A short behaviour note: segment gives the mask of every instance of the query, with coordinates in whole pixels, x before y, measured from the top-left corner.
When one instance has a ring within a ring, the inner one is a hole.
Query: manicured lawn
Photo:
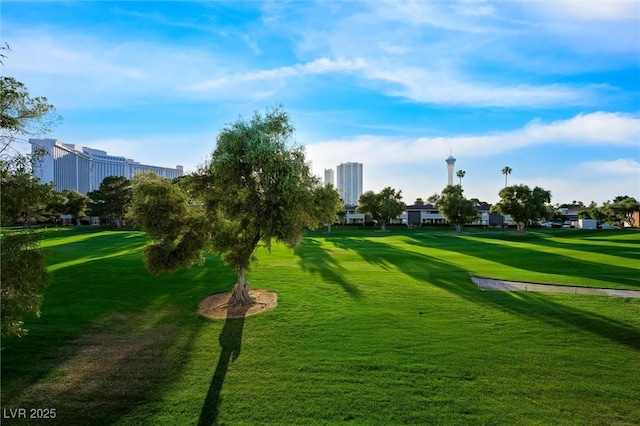
[[[196,313],[198,302],[210,294],[231,289],[235,274],[211,256],[205,266],[158,276],[147,273],[140,254],[146,238],[139,231],[88,228],[44,233],[53,280],[46,290],[41,319],[28,319],[29,336],[2,340],[2,408],[56,408],[56,419],[36,424],[186,425],[191,424],[508,424],[627,425],[640,423],[640,299],[563,294],[489,292],[477,290],[468,275],[533,282],[640,290],[640,231],[537,230],[520,235],[510,231],[472,231],[457,235],[447,230],[395,229],[386,233],[363,230],[314,231],[294,251],[276,245],[270,254],[260,248],[258,263],[248,277],[254,287],[270,289],[279,293],[279,308],[257,316],[225,321],[204,319]],[[5,418],[3,424],[33,424]]]

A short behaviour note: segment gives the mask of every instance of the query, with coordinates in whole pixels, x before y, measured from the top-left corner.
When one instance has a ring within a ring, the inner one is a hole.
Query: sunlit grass
[[[58,418],[48,424],[279,424],[640,424],[640,379],[634,366],[640,365],[640,301],[631,299],[563,294],[480,292],[469,280],[469,274],[534,282],[640,289],[637,266],[640,255],[640,234],[636,231],[587,232],[568,230],[528,232],[525,236],[507,232],[480,231],[457,235],[448,231],[394,229],[387,233],[338,229],[335,233],[311,232],[295,251],[276,244],[270,254],[260,247],[258,263],[248,277],[254,286],[279,292],[279,306],[273,311],[239,320],[208,320],[196,315],[197,303],[209,294],[231,289],[235,274],[211,256],[205,266],[153,277],[144,268],[140,251],[145,241],[139,231],[87,231],[48,232],[42,245],[47,249],[54,280],[46,291],[41,318],[26,321],[31,333],[23,339],[2,340],[2,407],[47,406],[58,408]]]

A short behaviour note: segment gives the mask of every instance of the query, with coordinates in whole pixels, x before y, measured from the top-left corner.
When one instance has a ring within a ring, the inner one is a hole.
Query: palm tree
[[[502,174],[506,175],[505,176],[505,188],[507,185],[507,175],[511,174],[512,170],[509,166],[505,166],[502,170]]]
[[[457,170],[456,176],[459,177],[460,181],[460,187],[461,185],[461,181],[464,176],[465,176],[466,172],[463,170],[459,170],[458,172]]]

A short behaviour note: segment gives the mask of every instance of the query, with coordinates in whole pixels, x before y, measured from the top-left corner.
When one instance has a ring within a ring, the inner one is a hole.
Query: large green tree
[[[463,188],[459,185],[451,185],[444,188],[441,194],[435,194],[429,197],[429,202],[433,203],[434,205],[446,219],[449,223],[455,226],[457,232],[461,232],[462,225],[475,221],[479,215],[474,201],[466,199],[463,195]]]
[[[396,217],[403,212],[406,206],[402,199],[401,190],[397,191],[390,187],[385,187],[379,194],[372,191],[368,191],[362,194],[359,199],[359,204],[356,211],[370,216],[381,224],[381,230],[385,231],[387,222]]]
[[[331,232],[332,225],[335,221],[340,210],[343,210],[344,206],[342,202],[339,194],[332,184],[327,184],[322,186],[318,185],[313,190],[313,216],[319,220],[323,224],[327,225],[327,233]]]
[[[623,226],[625,222],[634,227],[634,222],[633,213],[640,210],[640,203],[633,197],[628,196],[617,196],[612,202],[610,201],[605,202],[602,207],[602,212],[605,214],[608,221],[616,223]]]
[[[301,240],[305,226],[314,227],[320,219],[314,215],[319,209],[313,204],[319,199],[313,196],[320,183],[311,173],[302,147],[293,143],[293,127],[287,114],[279,107],[262,114],[257,112],[249,120],[241,118],[223,128],[217,139],[217,144],[210,160],[195,173],[173,183],[147,175],[134,178],[133,202],[129,215],[148,232],[151,241],[145,249],[145,262],[152,272],[173,270],[182,265],[187,266],[202,262],[204,252],[209,251],[217,254],[237,272],[237,278],[229,304],[253,304],[246,276],[254,259],[254,250],[260,243],[269,249],[275,240],[293,248]]]
[[[82,194],[75,190],[65,190],[61,193],[66,197],[66,201],[64,210],[64,214],[69,214],[75,217],[77,226],[81,225],[80,218],[86,216],[86,211],[88,207],[89,201],[89,197]]]
[[[99,189],[89,192],[86,196],[91,200],[88,207],[91,211],[91,215],[109,219],[115,222],[118,227],[122,226],[123,220],[127,212],[131,202],[132,192],[131,182],[123,176],[108,176],[103,179],[100,185]]]
[[[499,193],[500,201],[492,207],[492,211],[497,212],[503,215],[510,215],[512,219],[516,224],[518,232],[524,232],[525,225],[530,222],[550,217],[551,212],[549,208],[549,204],[551,200],[551,192],[542,188],[537,186],[532,189],[525,185],[514,185],[503,188]]]
[[[66,202],[67,204],[67,199],[63,192],[57,191],[54,190],[46,206],[43,216],[55,224],[58,224],[62,215],[66,214],[67,209]]]

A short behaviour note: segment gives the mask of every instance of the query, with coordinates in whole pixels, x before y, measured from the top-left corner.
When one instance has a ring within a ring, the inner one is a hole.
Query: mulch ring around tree
[[[228,302],[231,298],[232,292],[214,294],[204,299],[199,305],[199,313],[204,316],[216,319],[239,318],[247,316],[259,314],[277,308],[278,293],[266,290],[250,290],[249,295],[255,299],[254,303],[248,306],[238,305],[229,305]]]

